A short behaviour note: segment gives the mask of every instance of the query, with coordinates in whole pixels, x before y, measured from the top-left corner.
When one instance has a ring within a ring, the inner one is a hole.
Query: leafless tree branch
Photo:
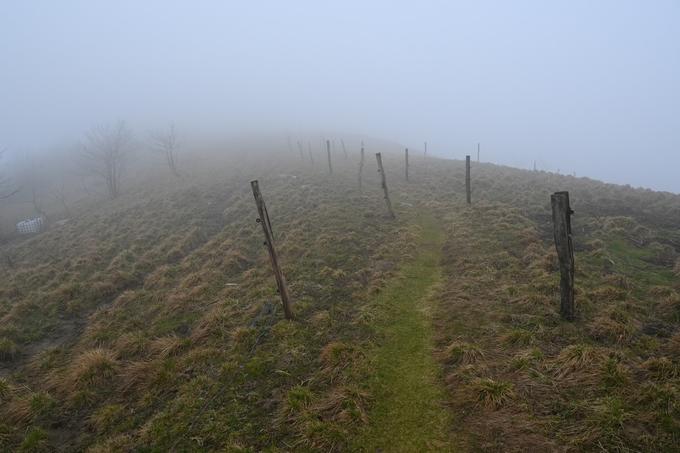
[[[121,186],[121,179],[127,157],[127,152],[132,140],[131,134],[122,120],[112,126],[102,126],[94,128],[87,134],[81,151],[83,167],[92,174],[105,180],[108,193],[111,198],[115,198],[120,194]]]

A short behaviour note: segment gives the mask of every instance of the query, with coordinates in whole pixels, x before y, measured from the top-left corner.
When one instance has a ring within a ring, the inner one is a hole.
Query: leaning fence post
[[[466,157],[466,177],[465,181],[466,185],[466,198],[467,204],[471,204],[471,188],[470,167],[470,157],[468,154]]]
[[[261,224],[265,238],[265,245],[267,246],[273,270],[275,275],[278,291],[283,305],[284,313],[286,319],[292,319],[293,317],[290,298],[285,278],[278,261],[278,256],[273,241],[273,234],[270,221],[265,203],[260,192],[257,180],[252,180],[251,185],[259,215],[257,222]]]
[[[304,160],[304,156],[303,147],[302,143],[299,141],[297,141],[297,145],[299,150],[300,157],[303,161]]]
[[[390,200],[386,181],[386,177],[382,163],[381,153],[376,153],[376,158],[378,166],[378,170],[381,175],[381,184],[384,192],[384,196],[389,216],[393,219],[396,217],[392,209],[391,201]]]
[[[333,174],[333,172],[331,160],[331,153],[330,140],[326,140],[326,144],[328,161],[329,170],[329,174]]]
[[[574,307],[574,270],[575,272],[571,225],[571,215],[573,212],[570,207],[569,196],[568,192],[565,191],[561,192],[557,192],[551,195],[552,216],[553,220],[554,240],[559,260],[560,272],[560,290],[561,296],[560,311],[563,318],[567,320],[573,320],[575,312]]]
[[[409,157],[408,148],[406,148],[405,151],[405,179],[408,183],[409,179]]]
[[[359,169],[358,178],[359,188],[361,191],[362,187],[362,175],[364,163],[364,144],[362,140],[361,145],[360,158]]]

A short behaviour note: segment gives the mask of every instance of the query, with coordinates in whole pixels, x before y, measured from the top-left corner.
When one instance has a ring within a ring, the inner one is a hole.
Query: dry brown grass
[[[182,348],[188,346],[187,340],[184,340],[174,334],[156,338],[151,341],[149,345],[149,349],[153,355],[160,358],[164,358],[179,353]]]
[[[459,341],[455,341],[446,347],[441,355],[442,360],[452,364],[467,365],[473,364],[484,357],[484,354],[478,346],[468,343]]]
[[[118,372],[120,365],[116,356],[112,351],[102,348],[96,348],[80,353],[72,362],[69,367],[67,374],[62,381],[55,383],[61,389],[73,391],[77,389],[103,389],[111,384]]]

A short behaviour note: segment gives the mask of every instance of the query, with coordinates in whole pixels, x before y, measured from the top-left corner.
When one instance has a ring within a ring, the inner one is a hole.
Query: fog
[[[680,193],[680,83],[680,3],[674,1],[452,2],[302,2],[38,1],[4,2],[0,19],[0,145],[12,153],[41,153],[75,144],[91,126],[124,120],[137,132],[173,122],[186,129],[231,135],[269,131],[332,131],[336,134],[365,134],[419,148],[426,139],[432,154],[457,158],[474,153],[481,142],[481,160],[527,168],[537,168]]]

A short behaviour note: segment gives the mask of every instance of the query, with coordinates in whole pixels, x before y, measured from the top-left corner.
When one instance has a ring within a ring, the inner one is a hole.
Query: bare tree
[[[87,134],[82,153],[85,169],[105,181],[110,198],[115,198],[120,194],[121,186],[121,177],[123,173],[129,147],[133,136],[123,121],[119,121],[113,126],[102,126],[94,128]]]
[[[12,182],[9,177],[3,176],[5,175],[0,174],[0,199],[5,199],[10,197],[20,191],[20,188],[13,187]],[[6,149],[0,149],[0,161],[5,154]]]
[[[177,168],[177,149],[178,149],[176,133],[174,124],[171,124],[166,131],[159,132],[152,134],[153,146],[155,150],[163,155],[170,170],[175,177],[180,177],[180,174]]]

